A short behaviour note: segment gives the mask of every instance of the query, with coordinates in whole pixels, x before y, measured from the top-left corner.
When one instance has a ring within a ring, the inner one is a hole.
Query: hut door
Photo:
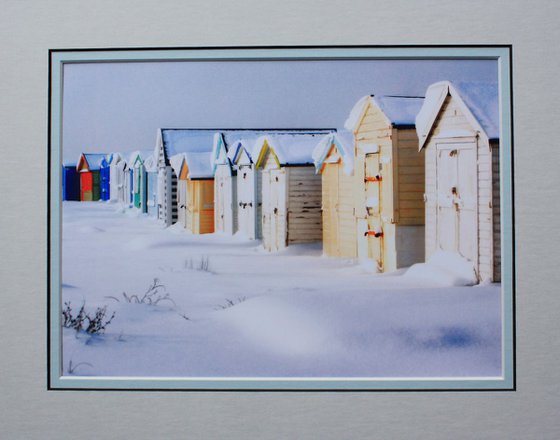
[[[476,264],[477,260],[478,239],[477,216],[477,178],[476,149],[474,144],[439,144],[437,154],[437,245],[440,250],[456,252]]]
[[[286,246],[288,237],[287,218],[286,173],[284,169],[277,170],[271,170],[271,174],[272,202],[272,215],[273,219],[271,227],[272,227],[274,239],[273,242],[273,250],[278,250],[283,248]]]
[[[91,172],[81,172],[80,175],[81,198],[81,201],[92,201],[92,191],[93,181]]]
[[[272,197],[271,180],[270,171],[266,170],[261,173],[262,177],[262,198],[263,202],[262,217],[262,226],[263,246],[270,251],[272,247],[271,243],[273,235],[271,230],[272,224]]]
[[[196,205],[198,202],[198,194],[196,194],[195,186],[191,180],[190,185],[187,180],[183,180],[180,182],[184,182],[185,202],[185,227],[188,231],[195,232],[194,228],[196,224]]]
[[[221,174],[219,169],[216,174],[215,185],[215,202],[216,216],[215,218],[217,231],[225,232],[225,202],[224,197],[226,188],[224,186],[224,178]]]
[[[187,226],[186,218],[187,200],[187,181],[180,179],[178,182],[178,190],[177,194],[178,198],[177,202],[178,220],[181,225],[186,228]]]
[[[247,167],[244,166],[239,168],[237,176],[238,192],[238,205],[237,209],[239,230],[251,238],[250,229],[250,224],[252,224],[248,215],[249,209],[248,203],[249,197],[248,198],[249,191],[252,187],[251,173],[249,171]]]
[[[233,234],[232,205],[232,178],[227,175],[225,176],[221,176],[220,181],[221,200],[222,206],[221,210],[222,224],[223,231],[229,234]]]
[[[322,187],[323,195],[323,219],[324,241],[324,250],[327,255],[334,256],[339,255],[340,250],[338,216],[338,204],[339,166],[338,164],[326,164],[324,171],[324,175],[325,183]]]
[[[381,221],[381,186],[382,182],[379,158],[379,154],[375,153],[365,154],[364,171],[365,197],[365,203],[367,214],[367,230],[365,234],[367,238],[368,246],[368,257],[377,263],[378,267],[383,270],[383,233]]]

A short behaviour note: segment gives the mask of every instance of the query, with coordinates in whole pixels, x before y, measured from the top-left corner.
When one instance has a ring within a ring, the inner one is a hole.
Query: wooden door
[[[271,198],[272,196],[271,191],[270,170],[263,170],[261,174],[262,190],[262,231],[263,245],[267,250],[271,250],[271,238],[272,240],[271,221],[272,203]]]
[[[184,222],[185,220],[185,228],[189,231],[195,233],[196,219],[196,205],[197,201],[196,186],[192,180],[188,182],[184,179],[185,205],[186,204]]]
[[[217,231],[226,232],[226,215],[225,211],[226,207],[225,200],[225,192],[227,188],[225,186],[225,179],[219,168],[215,176],[215,192],[214,196],[215,206],[215,225]]]
[[[476,264],[478,260],[477,184],[478,178],[476,147],[474,144],[437,144],[436,178],[437,200],[436,211],[436,237],[438,249],[446,251],[456,252]]]
[[[365,204],[367,215],[367,231],[365,232],[367,240],[368,258],[374,260],[377,264],[379,269],[383,270],[383,231],[381,219],[382,201],[382,178],[380,168],[379,153],[371,153],[365,155],[364,166]]]
[[[81,192],[80,199],[83,201],[92,201],[92,189],[93,181],[91,172],[80,172],[80,186]]]
[[[340,240],[338,212],[339,184],[339,165],[334,163],[330,163],[325,165],[323,172],[322,199],[323,235],[323,244],[325,254],[331,256],[338,256],[340,253]]]
[[[178,184],[177,193],[178,197],[177,212],[179,222],[184,228],[188,229],[187,216],[188,218],[188,184],[187,180],[178,179]]]
[[[270,172],[271,204],[272,211],[271,216],[272,246],[272,250],[276,251],[285,247],[286,246],[289,232],[287,222],[287,205],[286,182],[286,169],[275,169]]]

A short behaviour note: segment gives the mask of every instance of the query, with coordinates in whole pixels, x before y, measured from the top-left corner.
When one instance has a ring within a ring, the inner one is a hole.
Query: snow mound
[[[425,263],[421,263],[411,266],[404,275],[406,278],[415,278],[430,281],[437,285],[444,286],[471,286],[477,284],[477,279],[473,264],[468,260],[453,252],[438,251]]]
[[[307,357],[313,354],[321,353],[330,338],[328,331],[312,311],[296,307],[292,304],[279,298],[261,297],[240,303],[222,312],[221,318],[226,321],[249,342],[261,347],[268,352],[293,356]]]

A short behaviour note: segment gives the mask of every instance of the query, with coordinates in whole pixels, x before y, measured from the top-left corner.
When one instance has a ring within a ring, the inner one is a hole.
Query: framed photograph
[[[51,49],[49,72],[48,329],[48,388],[55,390],[398,391],[506,391],[515,389],[515,297],[513,176],[512,53],[510,45],[463,46],[362,46],[104,49]]]

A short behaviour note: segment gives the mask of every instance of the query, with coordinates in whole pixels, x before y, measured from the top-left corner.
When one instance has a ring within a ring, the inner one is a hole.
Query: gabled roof
[[[189,153],[180,153],[171,157],[170,159],[170,163],[177,176],[180,176],[185,166],[188,168],[188,179],[210,179],[214,177],[214,173],[211,161],[211,152],[191,152]]]
[[[348,175],[352,174],[354,166],[354,152],[353,143],[354,141],[353,134],[345,130],[341,130],[334,133],[331,133],[323,137],[313,150],[312,155],[317,173],[319,172],[324,164],[333,146],[337,149],[342,161],[345,173]]]
[[[121,160],[122,160],[122,156],[120,153],[114,152],[112,153],[108,153],[102,161],[101,166],[103,167],[107,167],[111,165],[111,164],[115,164]]]
[[[272,151],[278,162],[279,166],[314,164],[312,153],[318,142],[321,138],[325,136],[325,132],[321,133],[308,133],[270,134],[259,137],[256,142],[251,156],[252,156],[257,166],[261,166],[265,155],[268,149]]]
[[[154,156],[154,150],[137,150],[129,154],[129,157],[127,162],[129,166],[130,167],[134,167],[137,163],[142,165],[147,158]]]
[[[387,121],[387,123],[395,127],[414,127],[415,123],[415,118],[422,105],[424,98],[416,96],[404,96],[384,95],[380,96],[370,95],[366,95],[359,100],[354,106],[344,125],[345,129],[351,132],[356,131],[360,123],[369,104],[376,105],[384,115]]]
[[[500,125],[499,114],[499,91],[497,83],[474,82],[461,82],[453,83],[449,81],[442,81],[429,86],[426,95],[426,99],[416,119],[416,126],[421,150],[430,134],[436,119],[439,114],[447,96],[451,96],[457,100],[458,104],[462,109],[466,117],[477,131],[489,141],[499,140],[499,129]]]
[[[102,163],[106,156],[106,153],[82,153],[78,162],[77,167],[77,171],[96,171],[101,169]]]

